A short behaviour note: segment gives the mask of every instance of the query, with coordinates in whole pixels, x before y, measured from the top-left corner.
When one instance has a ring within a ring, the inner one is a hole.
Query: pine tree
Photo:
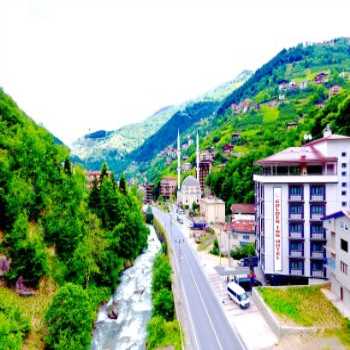
[[[125,175],[121,175],[119,182],[119,189],[121,193],[126,194],[127,190],[126,180],[124,176]]]

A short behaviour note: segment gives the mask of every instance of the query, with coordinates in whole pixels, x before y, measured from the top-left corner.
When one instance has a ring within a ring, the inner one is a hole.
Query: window
[[[341,239],[340,242],[341,249],[346,252],[348,252],[348,241],[347,241],[343,239]]]
[[[303,262],[301,261],[290,261],[290,269],[293,270],[302,270],[303,268]]]
[[[347,183],[346,182],[342,182],[342,187],[347,187]]]
[[[347,166],[347,164],[346,163],[342,163],[342,165],[341,165],[344,170]]]
[[[290,250],[293,251],[303,251],[303,244],[298,242],[291,242],[290,245]]]
[[[345,195],[344,196],[346,195],[346,191],[344,189],[342,192],[341,190],[341,195]]]
[[[342,261],[340,261],[340,268],[341,272],[345,274],[346,276],[348,273],[348,265]]]
[[[311,246],[311,251],[314,252],[322,252],[324,251],[323,246],[323,244],[321,243],[312,243]]]
[[[289,228],[290,232],[297,233],[302,233],[303,231],[303,224],[299,223],[291,223],[289,226]]]
[[[347,202],[342,202],[342,207],[346,207],[347,206]]]
[[[311,234],[315,234],[324,233],[324,229],[322,223],[313,223],[315,224],[311,224],[310,230]]]
[[[341,175],[344,176],[348,175],[347,174],[346,171],[342,171]]]
[[[323,215],[324,213],[324,205],[312,205],[310,206],[311,212],[311,214],[316,214],[316,215],[318,214]]]
[[[245,240],[249,240],[249,234],[243,234],[243,239]]]
[[[293,214],[302,214],[303,212],[303,206],[301,205],[291,205],[290,208],[290,213]]]
[[[303,193],[303,187],[301,186],[290,186],[289,191],[290,189],[290,195],[293,196],[301,196]]]
[[[346,157],[346,152],[343,152],[341,153],[342,157]]]

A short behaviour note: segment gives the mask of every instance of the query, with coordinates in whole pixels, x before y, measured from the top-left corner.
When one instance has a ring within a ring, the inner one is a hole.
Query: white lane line
[[[188,259],[187,259],[185,254],[183,254],[184,257],[187,262],[188,267],[192,277],[193,281],[195,285],[200,298],[202,304],[209,321],[209,323],[212,329],[220,349],[223,350],[223,348],[216,331],[212,320],[207,309],[199,287],[196,280],[190,264],[189,265]]]
[[[194,339],[196,347],[196,349],[200,350],[198,339],[196,334],[196,330],[194,325],[194,321],[192,315],[190,311],[189,303],[187,295],[185,291],[181,275],[180,270],[178,259],[178,257],[176,253],[176,248],[172,246],[171,247],[171,248],[175,254],[174,255],[175,264],[175,268],[178,272],[178,278],[181,290],[184,297],[188,316],[189,316],[190,323],[193,331],[192,332]],[[171,245],[172,243],[171,231],[169,234],[169,239]],[[163,224],[165,224],[164,222],[163,220]]]

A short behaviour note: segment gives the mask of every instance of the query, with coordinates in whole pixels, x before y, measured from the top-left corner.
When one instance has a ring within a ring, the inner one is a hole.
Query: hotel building
[[[328,127],[323,138],[310,142],[301,147],[292,147],[257,162],[261,169],[260,174],[255,174],[254,179],[256,190],[256,220],[257,248],[261,267],[265,277],[273,283],[278,283],[287,280],[301,280],[305,282],[309,278],[327,278],[325,265],[326,259],[326,235],[321,220],[324,216],[350,207],[350,141],[350,137],[332,134]]]

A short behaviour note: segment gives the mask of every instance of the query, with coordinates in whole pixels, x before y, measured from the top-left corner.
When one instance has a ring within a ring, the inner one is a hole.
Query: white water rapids
[[[119,285],[115,293],[108,303],[102,306],[98,314],[93,340],[92,350],[141,350],[145,349],[146,331],[146,325],[151,316],[152,303],[151,300],[151,291],[152,269],[154,259],[160,249],[161,245],[154,230],[153,226],[149,226],[150,232],[148,239],[148,249],[136,259],[132,267],[124,271]],[[107,317],[107,307],[112,304],[113,299],[117,301],[118,309],[118,316],[117,320],[112,320]]]

